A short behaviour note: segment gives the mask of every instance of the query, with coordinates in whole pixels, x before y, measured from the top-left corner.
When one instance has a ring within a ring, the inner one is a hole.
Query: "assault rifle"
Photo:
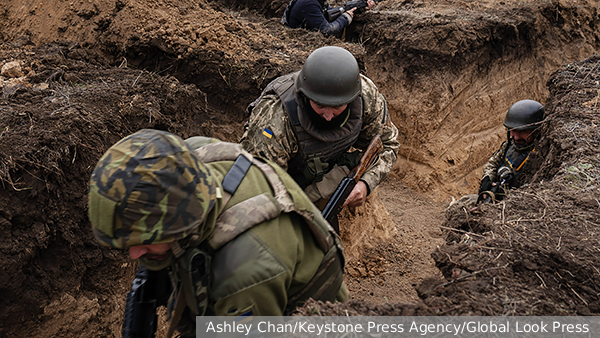
[[[337,19],[341,15],[345,12],[353,8],[357,8],[353,14],[358,14],[364,12],[367,5],[367,0],[353,0],[345,3],[342,7],[338,7],[327,10],[325,14],[327,21],[331,22]],[[380,2],[385,0],[374,0],[375,3]]]
[[[505,192],[504,188],[506,184],[512,180],[514,176],[511,169],[505,166],[502,167],[497,170],[500,177],[499,182],[488,191],[485,191],[479,194],[476,204],[480,204],[491,203],[502,200],[504,198]]]
[[[322,214],[325,219],[333,226],[337,233],[339,233],[339,225],[336,216],[341,210],[344,203],[351,192],[362,176],[366,171],[378,158],[379,153],[383,150],[383,144],[379,134],[375,136],[362,156],[357,166],[341,181],[323,210]]]
[[[162,305],[166,305],[171,291],[171,285],[167,270],[153,271],[149,270],[141,264],[132,283],[131,291],[127,293],[124,320],[122,330],[122,338],[154,338],[157,325],[157,317],[156,308]]]

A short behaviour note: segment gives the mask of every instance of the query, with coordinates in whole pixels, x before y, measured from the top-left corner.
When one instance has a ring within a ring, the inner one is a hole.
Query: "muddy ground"
[[[357,57],[362,71],[374,81],[387,98],[392,119],[401,132],[399,158],[390,177],[372,195],[365,207],[344,211],[342,236],[348,255],[346,280],[354,298],[345,304],[308,303],[299,313],[341,314],[532,315],[594,315],[600,313],[597,227],[600,223],[599,160],[600,64],[599,1],[386,1],[356,18],[342,39],[283,27],[278,23],[286,2],[159,0],[75,1],[2,1],[0,8],[0,193],[0,310],[0,337],[119,337],[124,297],[136,268],[121,251],[100,248],[91,234],[86,212],[88,178],[100,155],[117,140],[141,128],[164,129],[181,136],[206,135],[234,142],[240,139],[245,108],[271,79],[299,68],[310,51],[327,44],[345,47]],[[548,114],[529,185],[514,192],[502,203],[469,210],[444,210],[450,200],[477,191],[482,166],[506,136],[501,122],[509,105],[525,97],[545,103]]]

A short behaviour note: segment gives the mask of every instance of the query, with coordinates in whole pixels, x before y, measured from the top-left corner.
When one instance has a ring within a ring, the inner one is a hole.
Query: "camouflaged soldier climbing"
[[[180,318],[178,328],[185,338],[195,336],[195,316],[200,315],[285,315],[309,297],[326,301],[345,301],[348,289],[343,284],[343,251],[339,238],[314,205],[286,172],[271,161],[251,156],[238,145],[202,137],[195,137],[185,140],[164,131],[141,130],[123,139],[111,147],[98,162],[90,181],[89,202],[89,216],[95,237],[102,245],[117,248],[129,248],[130,257],[138,259],[144,268],[169,274],[173,291],[167,309],[173,318]],[[199,275],[203,263],[210,268]],[[196,266],[198,257],[202,257],[200,266]]]
[[[396,159],[399,146],[397,129],[390,119],[385,98],[370,79],[359,73],[358,63],[351,53],[341,47],[327,46],[313,51],[300,71],[279,77],[268,84],[260,96],[248,106],[247,111],[250,117],[241,141],[242,148],[250,152],[274,161],[288,172],[305,191],[311,200],[322,208],[344,176],[355,166],[360,158],[360,152],[365,150],[375,135],[380,134],[384,149],[372,167],[367,170],[344,204],[354,207],[362,205],[370,192],[387,177]],[[353,148],[359,151],[349,152]]]

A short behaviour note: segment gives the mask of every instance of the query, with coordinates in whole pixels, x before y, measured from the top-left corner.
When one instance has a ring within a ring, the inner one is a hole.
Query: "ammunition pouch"
[[[321,157],[321,153],[310,154],[306,161],[306,164],[303,170],[303,174],[308,182],[319,182],[323,180],[323,176],[329,171],[329,163],[323,162]]]
[[[350,152],[346,152],[341,155],[334,160],[334,163],[339,166],[344,166],[351,170],[356,167],[359,163],[362,155],[362,151],[357,150]]]
[[[208,291],[210,288],[210,277],[211,255],[203,250],[196,248],[189,248],[178,260],[176,266],[177,267],[176,276],[184,294],[186,303],[189,309],[193,311],[192,315],[197,316],[201,316],[205,314],[209,305],[208,296]],[[172,309],[172,304],[168,307]]]

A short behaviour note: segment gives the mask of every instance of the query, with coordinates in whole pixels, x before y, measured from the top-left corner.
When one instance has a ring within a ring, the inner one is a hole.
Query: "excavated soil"
[[[0,10],[0,225],[3,235],[0,241],[0,337],[119,337],[125,296],[136,268],[123,251],[100,248],[91,233],[87,213],[87,191],[90,172],[103,152],[120,138],[142,128],[164,129],[184,137],[203,135],[236,142],[241,136],[245,108],[273,78],[298,69],[313,49],[326,45],[340,45],[355,54],[362,70],[385,94],[392,119],[400,131],[401,150],[391,176],[370,196],[365,206],[342,212],[342,234],[348,258],[346,280],[354,299],[344,304],[307,303],[298,314],[351,315],[595,315],[600,313],[599,237],[595,235],[600,223],[599,163],[600,57],[599,1],[441,1],[386,1],[356,18],[342,39],[283,27],[278,23],[287,1],[257,2],[227,0],[3,1]],[[536,158],[531,160],[531,182],[501,203],[472,210],[444,209],[452,199],[477,190],[482,166],[506,136],[501,123],[508,106],[525,97],[545,103],[548,112]]]

